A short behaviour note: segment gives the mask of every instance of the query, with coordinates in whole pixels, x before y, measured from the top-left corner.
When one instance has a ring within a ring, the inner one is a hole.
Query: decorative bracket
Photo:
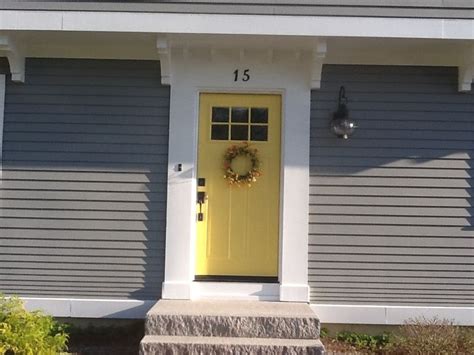
[[[311,89],[320,89],[321,85],[321,81],[322,69],[326,55],[327,51],[327,43],[325,39],[319,39],[316,43],[315,47],[312,52],[311,65]]]
[[[460,65],[458,69],[458,91],[463,92],[471,91],[472,85],[474,81],[474,46],[472,46],[465,56],[463,64]]]
[[[171,48],[169,44],[169,40],[165,37],[158,36],[157,40],[156,45],[159,57],[161,69],[161,81],[163,85],[171,85]]]
[[[16,42],[11,36],[5,35],[0,35],[0,56],[6,56],[9,62],[11,77],[12,81],[17,82],[25,82],[25,57],[23,53]]]

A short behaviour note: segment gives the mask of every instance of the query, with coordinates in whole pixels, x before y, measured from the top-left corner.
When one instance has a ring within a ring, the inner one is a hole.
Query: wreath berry
[[[240,145],[233,145],[228,148],[225,153],[224,158],[224,162],[223,166],[225,174],[224,178],[228,181],[229,185],[237,185],[239,186],[246,185],[250,187],[262,174],[259,169],[260,165],[260,161],[258,157],[258,150],[254,148],[251,148],[247,142],[245,142]],[[251,163],[251,168],[247,173],[240,175],[232,169],[232,164],[233,160],[238,157],[245,157],[249,159]]]

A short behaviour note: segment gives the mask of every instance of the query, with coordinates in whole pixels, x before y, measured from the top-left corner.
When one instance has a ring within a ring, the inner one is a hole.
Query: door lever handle
[[[204,191],[198,191],[197,194],[197,203],[201,204],[205,203],[205,198],[206,196]]]
[[[202,211],[202,205],[205,203],[206,195],[204,191],[198,191],[197,194],[197,202],[199,205],[199,210],[197,218],[199,222],[204,220],[204,217]]]

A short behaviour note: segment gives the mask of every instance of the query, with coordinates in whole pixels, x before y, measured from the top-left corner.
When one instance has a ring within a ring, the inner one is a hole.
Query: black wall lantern
[[[342,85],[339,92],[338,106],[338,110],[333,114],[333,117],[330,122],[330,126],[333,133],[339,137],[346,139],[350,137],[354,132],[357,127],[356,122],[349,117],[347,105],[347,99],[345,95],[345,89]]]

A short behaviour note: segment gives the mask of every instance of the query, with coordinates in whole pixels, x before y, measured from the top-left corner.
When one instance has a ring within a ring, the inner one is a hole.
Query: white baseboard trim
[[[309,303],[309,286],[306,284],[280,284],[280,301],[285,302],[300,302]]]
[[[173,299],[178,300],[176,299],[186,300],[191,298],[191,282],[182,282],[176,281],[178,282],[162,282],[162,299]]]
[[[57,317],[86,318],[100,318],[123,319],[143,319],[148,311],[158,300],[140,300],[100,299],[86,299],[64,298],[46,298],[22,297],[28,310],[41,310],[50,315]]]
[[[362,324],[393,325],[399,325],[412,318],[423,316],[427,318],[437,317],[441,319],[447,319],[452,320],[455,324],[465,326],[474,326],[474,307],[432,307],[410,306],[360,305],[335,305],[311,304],[311,308],[315,311],[322,323]]]

